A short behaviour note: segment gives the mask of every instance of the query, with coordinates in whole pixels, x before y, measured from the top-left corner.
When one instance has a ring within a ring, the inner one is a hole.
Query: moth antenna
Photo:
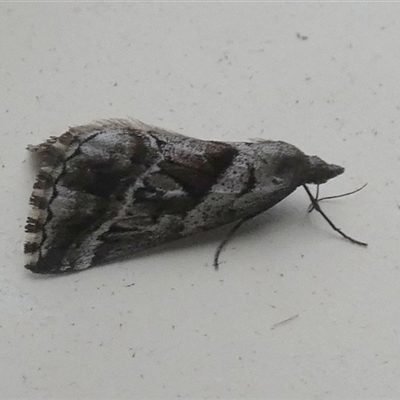
[[[319,205],[318,201],[321,201],[322,199],[318,200],[314,198],[308,187],[304,184],[303,186],[307,193],[311,201],[313,208],[314,209],[319,212],[332,228],[334,230],[344,237],[345,238],[355,244],[357,244],[362,246],[366,246],[369,244],[354,239],[344,233],[338,228],[333,224],[333,223],[322,210]],[[351,194],[352,193],[348,193],[343,195],[333,196],[331,198],[341,197],[345,195]],[[357,189],[358,190],[351,192],[353,193],[362,189],[365,185],[361,188]]]
[[[324,198],[319,199],[319,186],[321,185],[317,185],[317,189],[315,199],[318,203],[319,202],[324,200],[333,199],[344,197],[349,195],[354,194],[360,191],[366,187],[367,185],[367,183],[364,184],[364,185],[357,189],[353,191],[338,195],[332,196],[322,197]],[[308,212],[312,212],[313,211],[315,207],[314,207],[313,203],[311,203],[308,209]]]
[[[243,219],[233,226],[226,236],[221,242],[217,248],[214,256],[214,260],[213,265],[216,271],[219,267],[219,258],[220,254],[225,246],[233,236],[238,229],[247,221],[253,218],[255,216],[253,215]]]

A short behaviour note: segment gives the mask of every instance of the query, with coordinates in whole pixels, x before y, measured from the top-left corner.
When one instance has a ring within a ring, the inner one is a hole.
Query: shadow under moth
[[[134,121],[112,120],[89,125],[74,127],[59,137],[52,137],[44,143],[27,148],[38,154],[41,164],[30,200],[31,207],[27,221],[25,251],[28,258],[26,268],[36,273],[58,273],[83,269],[127,258],[136,252],[233,222],[237,223],[219,247],[213,263],[218,267],[218,257],[222,247],[243,222],[263,212],[278,203],[300,186],[304,186],[315,209],[320,212],[336,231],[354,243],[366,245],[349,237],[333,225],[320,208],[317,199],[312,196],[306,184],[322,184],[345,171],[342,167],[327,163],[316,156],[308,156],[292,145],[279,141],[233,142],[203,141]]]

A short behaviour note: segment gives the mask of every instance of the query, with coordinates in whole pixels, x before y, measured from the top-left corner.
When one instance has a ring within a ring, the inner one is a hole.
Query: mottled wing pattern
[[[207,142],[180,136],[174,136],[170,133],[161,134],[149,130],[145,137],[149,140],[148,147],[154,150],[158,156],[158,160],[149,160],[151,165],[138,179],[125,198],[125,210],[99,238],[98,246],[94,252],[93,265],[124,257],[139,250],[147,248],[185,236],[186,223],[185,218],[194,209],[203,202],[215,184],[232,162],[237,153],[236,149],[228,144],[217,142]],[[174,142],[179,139],[179,145]]]
[[[120,123],[112,123],[74,128],[59,138],[52,138],[44,144],[30,148],[41,154],[43,161],[31,199],[32,208],[26,228],[29,234],[24,251],[29,255],[28,268],[37,272],[56,272],[62,270],[79,269],[127,256],[138,250],[180,237],[184,231],[183,216],[198,205],[231,163],[238,150],[226,143],[201,141],[143,125]]]

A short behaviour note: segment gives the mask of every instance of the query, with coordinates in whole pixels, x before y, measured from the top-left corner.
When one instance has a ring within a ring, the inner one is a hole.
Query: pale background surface
[[[324,399],[400,397],[400,267],[399,250],[400,214],[399,168],[400,164],[400,21],[400,4],[255,3],[17,4],[0,4],[0,114],[1,118],[0,179],[2,185],[0,239],[0,353],[1,398],[147,398],[293,398]],[[305,151],[346,167],[346,173],[321,189],[324,196],[352,190],[368,181],[368,188],[354,196],[323,203],[325,211],[345,232],[371,244],[366,250],[339,238],[318,214],[307,215],[308,200],[303,189],[241,229],[223,252],[219,273],[211,267],[214,251],[226,230],[180,242],[121,263],[61,277],[38,277],[23,269],[23,231],[34,174],[25,146],[65,132],[70,125],[84,124],[100,118],[129,116],[202,139],[243,140],[257,137],[288,141]],[[274,324],[296,315],[296,319],[273,328]]]

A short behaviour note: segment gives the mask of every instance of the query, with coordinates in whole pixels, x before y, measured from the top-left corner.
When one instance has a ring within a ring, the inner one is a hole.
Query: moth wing
[[[232,146],[225,143],[200,141],[180,136],[178,143],[174,143],[175,136],[168,139],[162,135],[157,135],[159,159],[153,172],[145,174],[141,179],[141,185],[134,190],[123,215],[116,219],[107,231],[103,233],[99,239],[100,243],[93,259],[93,265],[129,256],[140,250],[148,248],[183,237],[201,230],[206,226],[212,227],[215,222],[214,217],[201,210],[202,205],[206,203],[210,195],[214,194],[213,188],[230,165],[237,154],[237,150]],[[226,193],[218,205],[219,210],[223,208],[226,200],[235,195],[226,191],[219,191]]]
[[[212,188],[230,165],[237,154],[236,148],[226,143],[202,141],[145,126],[146,132],[135,126],[116,123],[109,125],[96,124],[92,126],[73,128],[59,138],[52,138],[40,146],[33,146],[31,150],[43,153],[45,161],[41,168],[31,200],[32,208],[26,228],[29,236],[25,246],[25,251],[29,257],[26,267],[35,272],[50,273],[81,269],[126,257],[138,251],[187,235],[188,224],[193,227],[191,234],[197,230],[197,224],[186,219],[208,196]],[[203,223],[210,226],[207,215],[202,215]]]

